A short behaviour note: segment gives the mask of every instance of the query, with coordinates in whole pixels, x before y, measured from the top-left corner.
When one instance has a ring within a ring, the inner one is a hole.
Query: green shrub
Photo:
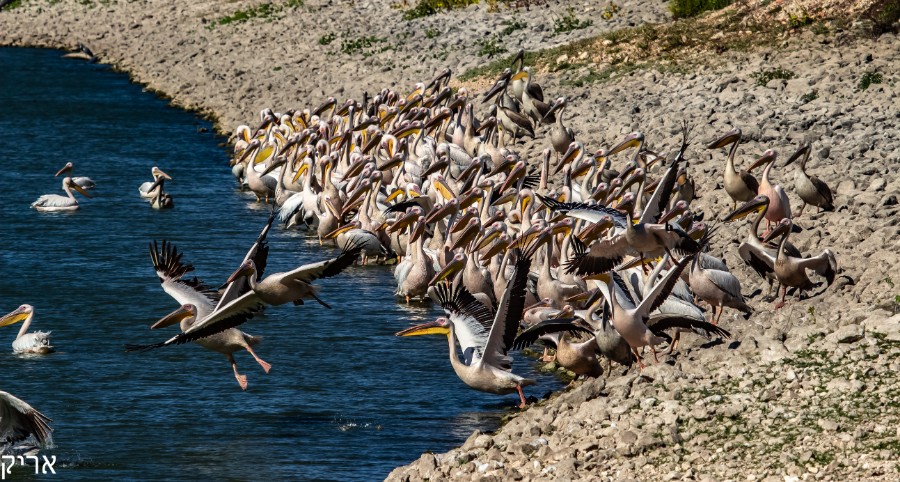
[[[372,36],[355,39],[342,40],[340,50],[344,53],[350,55],[360,52],[373,46],[379,43],[385,42],[388,39],[373,36]]]
[[[321,45],[328,45],[333,42],[336,38],[337,37],[335,33],[328,33],[319,38],[318,43]]]
[[[403,16],[404,20],[411,20],[428,16],[433,15],[441,11],[446,11],[464,8],[470,5],[478,3],[480,0],[419,0],[415,7],[404,11]]]
[[[476,40],[476,44],[480,47],[477,53],[478,56],[486,56],[490,58],[506,52],[506,48],[502,44],[499,35],[493,35],[485,39]]]
[[[801,96],[801,103],[804,104],[811,102],[816,99],[818,98],[818,91],[815,89],[810,92]]]
[[[859,91],[864,91],[874,84],[880,84],[883,82],[883,78],[880,73],[871,71],[866,71],[862,76],[859,82],[858,87]]]
[[[900,21],[900,0],[883,0],[881,3],[877,2],[869,11],[865,16],[869,18],[873,23],[873,28],[877,34],[893,31],[897,29],[898,21]]]
[[[762,71],[751,74],[751,76],[756,80],[756,84],[760,86],[766,86],[771,80],[778,79],[790,80],[796,76],[792,71],[780,68],[776,68],[774,69]]]
[[[669,4],[669,8],[675,18],[686,18],[696,16],[703,12],[722,9],[732,4],[734,0],[671,0]]]
[[[520,22],[516,19],[515,19],[506,24],[502,31],[500,32],[501,36],[506,36],[518,30],[526,28],[527,24]]]
[[[554,32],[558,34],[586,28],[592,25],[592,20],[579,20],[570,9],[567,14],[555,20],[554,25]]]

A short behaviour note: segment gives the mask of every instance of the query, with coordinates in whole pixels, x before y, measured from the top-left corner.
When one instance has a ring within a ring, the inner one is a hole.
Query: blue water
[[[147,244],[153,239],[173,241],[197,268],[197,276],[219,285],[237,265],[265,222],[267,211],[249,194],[239,192],[228,168],[228,149],[205,122],[148,93],[107,67],[62,59],[60,51],[0,48],[0,132],[4,133],[0,196],[0,227],[0,312],[0,316],[27,302],[37,308],[31,330],[52,330],[57,353],[29,359],[13,355],[10,345],[20,325],[0,328],[0,388],[24,399],[53,420],[54,445],[42,454],[57,456],[57,477],[67,480],[236,479],[375,481],[426,451],[445,451],[462,442],[474,429],[491,430],[517,402],[517,395],[501,397],[469,390],[454,375],[448,361],[446,340],[441,337],[396,338],[394,332],[440,314],[439,307],[400,303],[392,297],[394,279],[387,267],[355,267],[338,277],[322,281],[322,297],[334,305],[331,311],[314,304],[273,308],[241,328],[264,339],[255,351],[274,367],[267,376],[245,351],[235,354],[240,371],[249,377],[249,390],[241,391],[224,356],[192,344],[143,353],[124,353],[123,344],[161,341],[174,332],[148,330],[149,325],[178,306],[161,290],[149,260]],[[81,210],[65,214],[38,213],[28,205],[42,193],[60,193],[61,180],[52,175],[68,161],[74,162],[76,175],[91,176],[98,185],[94,199],[80,198]],[[282,271],[338,253],[299,233],[275,228],[270,235],[269,271]],[[137,189],[155,164],[175,178],[165,185],[174,198],[175,210],[157,212],[138,196]],[[540,396],[560,386],[556,379],[535,374],[533,362],[518,356],[516,372],[540,381],[525,394]],[[15,470],[13,476],[26,478],[29,471]]]

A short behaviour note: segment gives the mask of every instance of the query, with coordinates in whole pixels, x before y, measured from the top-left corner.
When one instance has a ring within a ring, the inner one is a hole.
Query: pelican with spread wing
[[[33,456],[37,454],[38,447],[29,441],[30,437],[40,445],[45,445],[50,442],[52,429],[49,424],[53,421],[35,409],[31,405],[7,392],[0,390],[0,455],[7,456]]]
[[[447,280],[435,286],[435,298],[449,315],[428,323],[418,325],[397,333],[398,336],[412,336],[429,334],[443,334],[448,337],[451,364],[458,377],[467,385],[476,390],[503,395],[518,392],[520,399],[519,409],[527,404],[521,387],[534,384],[534,380],[527,379],[512,373],[512,361],[507,352],[512,348],[518,326],[525,307],[525,290],[530,267],[532,250],[524,253],[517,249],[514,272],[501,299],[495,316],[463,286],[452,286]],[[463,352],[463,358],[459,357],[456,346],[458,341]]]

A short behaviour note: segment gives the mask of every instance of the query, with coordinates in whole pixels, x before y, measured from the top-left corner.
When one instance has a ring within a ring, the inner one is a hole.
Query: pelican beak
[[[506,172],[513,168],[515,165],[514,161],[513,161],[508,158],[499,163],[489,172],[484,176],[488,178],[493,177],[493,176],[502,172]]]
[[[643,264],[651,263],[655,263],[661,261],[661,257],[651,259],[647,258],[644,258],[642,263],[642,258],[638,257],[632,257],[631,259],[622,263],[622,264],[615,268],[617,270],[625,270],[637,267]]]
[[[514,190],[510,190],[509,192],[501,196],[495,201],[490,206],[499,206],[508,203],[513,202],[518,198],[518,193]]]
[[[811,149],[811,146],[807,143],[799,148],[790,158],[786,161],[785,166],[789,165],[801,157],[808,157]]]
[[[150,329],[155,329],[167,327],[180,322],[185,319],[194,316],[193,311],[182,307],[164,317],[151,326]]]
[[[309,167],[309,163],[305,163],[300,166],[300,167],[295,175],[293,177],[291,182],[296,183],[304,173],[308,171]]]
[[[770,232],[768,234],[762,241],[763,243],[767,243],[773,239],[784,234],[790,230],[792,223],[783,221],[779,223],[777,227]]]
[[[748,172],[751,171],[757,167],[764,165],[770,162],[774,162],[777,156],[776,151],[769,149],[764,152],[762,156],[757,160],[748,168]]]
[[[473,218],[468,224],[465,230],[453,245],[451,249],[455,250],[461,247],[469,245],[478,235],[481,229],[480,222],[476,219]]]
[[[476,187],[471,190],[466,194],[460,202],[460,209],[465,209],[469,207],[482,198],[483,192],[481,189]]]
[[[271,144],[269,144],[264,147],[260,149],[254,159],[253,164],[258,164],[263,162],[274,154],[275,147]]]
[[[403,189],[397,188],[389,194],[385,200],[386,203],[390,202],[399,197],[400,196],[405,194],[405,192]]]
[[[401,232],[401,231],[409,226],[414,222],[420,218],[420,214],[416,212],[411,212],[396,220],[392,226],[388,230],[389,233]]]
[[[743,218],[753,213],[760,213],[768,207],[768,198],[762,196],[758,196],[747,202],[728,215],[723,220],[723,222],[729,222]]]
[[[465,258],[462,254],[457,254],[450,263],[449,263],[429,281],[429,287],[445,279],[450,279],[456,273],[465,267]]]
[[[339,235],[356,228],[356,225],[351,223],[340,227],[329,233],[324,236],[323,239],[333,239],[338,237]]]
[[[72,165],[67,163],[67,165],[66,165],[57,172],[54,177],[57,177],[64,173],[69,172],[72,170]]]
[[[582,153],[583,149],[583,145],[574,142],[569,145],[567,150],[557,165],[555,170],[554,175],[561,171],[564,166],[571,162],[575,159]]]
[[[20,307],[12,312],[0,318],[0,327],[8,326],[25,320],[31,315],[31,311]]]
[[[448,201],[455,197],[453,193],[444,181],[442,177],[438,177],[431,182],[433,186],[444,199]]]
[[[250,265],[245,263],[240,266],[227,280],[225,284],[227,285],[242,277],[251,275],[255,271]]]
[[[659,224],[664,224],[675,218],[680,213],[678,208],[674,208],[669,210],[661,216],[659,220]]]
[[[421,324],[396,333],[396,336],[403,336],[401,337],[435,334],[449,335],[450,332],[449,327],[438,321],[433,321],[427,323]]]
[[[542,228],[537,225],[533,225],[530,229],[520,234],[516,239],[512,239],[507,246],[507,249],[511,249],[518,245],[527,245],[532,242],[535,238],[541,235]]]
[[[521,70],[523,71],[518,72],[512,76],[510,80],[513,82],[521,80],[525,80],[529,75],[529,73],[525,70]]]
[[[522,161],[518,161],[515,166],[508,176],[506,180],[500,189],[500,192],[505,192],[508,188],[521,179],[525,177],[526,172],[525,169],[525,165]]]
[[[158,168],[156,169],[155,170],[155,174],[168,180],[172,180],[172,177],[160,169]]]
[[[480,257],[482,263],[488,263],[492,257],[498,254],[505,252],[509,243],[508,238],[509,237],[504,234],[500,236],[497,242],[490,246],[481,258]]]
[[[415,227],[413,229],[410,238],[410,242],[414,242],[425,233],[426,224],[421,221],[416,223]],[[417,219],[421,219],[421,216],[418,216]]]
[[[358,188],[349,195],[345,203],[348,206],[353,204],[361,198],[365,194],[369,191],[371,187],[371,183],[366,182],[361,184]]]
[[[606,283],[611,283],[612,279],[609,273],[598,273],[600,274],[595,274],[583,276],[583,279],[588,280],[593,280],[600,281]]]
[[[571,219],[567,218],[552,226],[550,231],[551,235],[556,235],[560,234],[569,235],[572,231],[572,223]]]
[[[344,175],[344,179],[349,179],[358,175],[363,169],[367,161],[364,157],[361,157],[348,167],[348,168]]]
[[[71,187],[78,192],[88,198],[92,198],[93,197],[80,186],[73,181],[71,184]]]
[[[468,228],[470,223],[474,218],[476,213],[472,210],[467,210],[460,216],[459,216],[455,223],[452,227],[450,232],[453,234],[464,230]]]
[[[422,122],[414,122],[396,131],[393,135],[398,139],[402,139],[411,135],[417,135],[421,132],[422,128]]]
[[[706,148],[711,149],[721,148],[731,144],[739,141],[741,137],[741,133],[740,129],[735,128],[728,132],[718,139],[710,143]]]
[[[558,100],[551,105],[547,112],[542,119],[541,122],[544,122],[556,112],[564,105],[564,102],[562,102]]]
[[[609,150],[606,156],[611,156],[625,149],[632,147],[637,147],[641,144],[644,139],[643,134],[639,132],[635,132],[626,136],[624,140]]]
[[[435,209],[428,215],[426,219],[426,223],[430,224],[442,219],[458,211],[458,202],[455,198],[449,202]]]
[[[479,242],[475,245],[474,250],[479,251],[481,250],[495,239],[499,237],[502,233],[502,229],[492,229],[487,232]]]
[[[498,80],[494,85],[489,91],[485,93],[482,99],[482,104],[487,102],[501,92],[506,88],[507,82],[503,80]]]
[[[595,164],[592,159],[588,159],[583,162],[581,162],[578,166],[573,168],[570,175],[573,179],[581,176],[589,172],[589,171]]]
[[[545,298],[532,305],[525,308],[524,311],[527,311],[532,309],[541,308],[551,307],[552,306],[552,302],[549,298]]]
[[[439,172],[449,166],[449,160],[445,158],[430,165],[428,169],[423,172],[421,176],[423,180],[433,173]]]
[[[265,175],[286,164],[287,160],[283,156],[279,156],[265,169],[261,175]]]

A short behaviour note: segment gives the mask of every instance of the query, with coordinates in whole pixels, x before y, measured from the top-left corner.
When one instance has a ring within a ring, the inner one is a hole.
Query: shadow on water
[[[0,388],[23,398],[53,419],[55,447],[43,453],[57,455],[60,476],[70,480],[209,478],[213,479],[376,480],[427,450],[441,452],[461,443],[474,430],[495,429],[503,412],[515,409],[516,395],[501,397],[469,390],[454,374],[448,362],[446,338],[399,339],[393,333],[441,314],[436,305],[398,303],[389,267],[353,267],[339,277],[321,281],[323,298],[334,307],[330,311],[314,303],[273,308],[241,328],[264,339],[256,353],[274,366],[267,376],[246,352],[235,354],[239,370],[248,377],[249,390],[241,392],[225,357],[191,344],[144,353],[124,353],[123,344],[156,342],[174,334],[171,330],[150,331],[147,327],[177,306],[157,283],[148,255],[149,241],[166,239],[177,245],[196,275],[217,286],[232,272],[266,220],[268,208],[235,189],[222,139],[202,130],[209,126],[188,113],[173,108],[102,65],[61,59],[58,51],[0,48],[0,128],[6,134],[5,173],[0,178],[0,217],[4,225],[0,263],[4,276],[0,290],[0,311],[5,313],[26,302],[36,307],[32,330],[51,331],[56,353],[43,357],[14,357],[9,346],[19,327],[0,328]],[[41,214],[28,207],[42,193],[60,193],[61,180],[52,175],[69,160],[74,163],[74,175],[89,176],[97,183],[94,199],[80,198],[81,210],[66,214]],[[320,247],[317,240],[277,226],[270,235],[269,271],[286,271],[302,263],[338,254],[334,247]],[[150,179],[150,167],[158,166],[174,178],[165,184],[175,200],[174,210],[155,212],[137,194],[138,185]],[[542,394],[561,385],[555,379],[535,373],[531,362],[518,356],[516,372],[540,382],[525,395]]]

